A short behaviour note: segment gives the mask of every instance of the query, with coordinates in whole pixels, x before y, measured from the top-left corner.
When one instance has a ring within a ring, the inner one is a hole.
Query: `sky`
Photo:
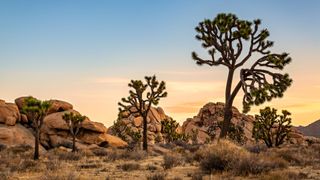
[[[293,78],[293,84],[286,92],[284,97],[254,108],[248,114],[254,114],[266,106],[289,110],[292,114],[292,121],[294,125],[306,125],[320,118],[320,57],[319,53],[320,47],[320,1],[314,0],[305,1],[297,0],[243,1],[229,0],[203,0],[199,1],[189,0],[163,0],[159,1],[141,0],[70,0],[66,1],[60,0],[51,1],[35,0],[0,0],[0,98],[12,103],[16,97],[31,95],[40,99],[57,99],[64,100],[73,104],[74,108],[94,121],[101,122],[110,127],[117,118],[119,99],[128,96],[129,89],[127,85],[131,79],[141,79],[145,76],[156,75],[158,79],[166,81],[167,85],[168,97],[161,100],[159,104],[167,114],[182,123],[187,118],[197,115],[200,108],[208,102],[223,102],[227,69],[223,67],[215,67],[197,66],[191,58],[191,52],[195,51],[201,54],[205,54],[199,42],[195,38],[196,33],[194,29],[201,20],[212,19],[219,13],[235,13],[240,19],[253,20],[258,18],[262,20],[262,26],[270,31],[270,39],[276,43],[271,51],[280,53],[288,52],[294,61],[284,70]],[[234,105],[241,111],[241,93],[236,98]]]

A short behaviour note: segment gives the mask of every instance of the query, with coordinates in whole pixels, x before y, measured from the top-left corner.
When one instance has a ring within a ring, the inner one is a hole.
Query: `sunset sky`
[[[75,109],[88,116],[91,120],[102,122],[110,126],[117,117],[118,107],[117,102],[128,95],[128,89],[127,85],[130,79],[141,79],[146,75],[157,75],[158,79],[166,81],[167,85],[168,97],[160,101],[160,105],[168,115],[182,123],[186,118],[195,116],[203,105],[210,101],[214,102],[223,101],[227,69],[223,67],[198,67],[191,58],[192,50],[204,54],[200,42],[194,39],[195,34],[194,27],[205,18],[213,19],[220,12],[235,13],[239,18],[250,20],[258,18],[262,19],[262,26],[271,32],[270,40],[276,42],[272,52],[288,52],[294,61],[285,70],[294,80],[293,84],[281,99],[274,100],[270,103],[253,108],[249,114],[253,114],[267,105],[280,109],[286,109],[292,112],[293,125],[306,125],[320,118],[320,1],[316,0],[303,1],[299,0],[288,0],[258,1],[244,0],[240,1],[232,0],[163,0],[159,1],[137,0],[70,0],[66,1],[60,0],[49,1],[37,0],[0,0],[0,98],[13,103],[15,98],[22,96],[29,95],[42,99],[59,99],[67,101],[73,104]],[[235,106],[242,110],[240,93],[235,102]]]

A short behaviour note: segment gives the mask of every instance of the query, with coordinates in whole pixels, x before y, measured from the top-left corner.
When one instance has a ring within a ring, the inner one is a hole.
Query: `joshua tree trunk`
[[[231,96],[231,92],[233,77],[234,71],[233,69],[229,69],[228,77],[226,86],[225,95],[225,102],[224,115],[224,119],[223,124],[220,135],[220,138],[224,138],[226,137],[229,130],[229,128],[232,116],[232,108],[233,100]]]
[[[143,116],[143,150],[147,151],[148,150],[147,135],[147,116]]]
[[[34,160],[38,160],[39,158],[39,146],[40,138],[39,127],[36,127],[35,130],[35,134],[36,132],[35,137],[35,147],[34,156]]]
[[[75,146],[76,140],[75,142],[76,138],[74,134],[73,137],[73,143],[72,152],[75,152],[76,150],[76,144]]]

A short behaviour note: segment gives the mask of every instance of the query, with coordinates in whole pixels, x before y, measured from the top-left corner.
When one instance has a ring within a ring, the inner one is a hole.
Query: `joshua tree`
[[[72,153],[76,151],[76,147],[75,142],[77,134],[78,134],[81,127],[82,123],[86,118],[86,116],[83,116],[79,114],[75,114],[73,112],[67,113],[66,113],[62,116],[63,118],[66,122],[68,126],[73,139]]]
[[[285,110],[282,111],[282,115],[278,115],[276,109],[268,107],[265,108],[260,110],[260,115],[256,115],[255,118],[253,130],[253,137],[257,140],[263,140],[268,147],[277,147],[282,144],[284,143],[285,138],[287,138],[288,134],[291,130],[291,118],[287,117],[291,115],[291,113]]]
[[[130,95],[126,98],[122,98],[120,103],[119,101],[119,105],[120,107],[119,109],[120,113],[124,112],[125,111],[129,111],[130,114],[134,113],[138,113],[143,119],[143,150],[147,151],[148,146],[147,141],[147,117],[149,112],[152,105],[156,105],[158,104],[160,99],[166,97],[168,92],[164,92],[166,88],[164,80],[159,83],[155,76],[147,76],[145,77],[146,83],[144,83],[140,80],[131,80],[131,82],[127,85],[134,90],[130,90],[129,93]]]
[[[252,22],[239,19],[233,14],[228,14],[220,13],[212,20],[207,19],[200,23],[195,29],[197,32],[196,38],[202,42],[202,46],[206,49],[208,49],[209,59],[202,59],[193,51],[192,57],[198,65],[202,65],[217,66],[222,65],[228,67],[228,74],[225,92],[225,102],[224,119],[220,137],[224,138],[228,133],[232,116],[232,108],[233,102],[240,89],[244,91],[243,102],[243,112],[247,113],[252,105],[258,105],[277,97],[282,97],[287,88],[291,85],[292,81],[287,74],[282,74],[278,72],[274,72],[271,70],[282,70],[291,60],[287,53],[271,53],[269,48],[273,46],[273,42],[268,40],[269,33],[268,29],[258,30],[262,20],[257,19]],[[240,78],[236,83],[233,87],[234,74],[240,68]],[[254,58],[253,62],[250,63],[251,67],[247,68],[242,67],[248,64],[249,60]]]
[[[168,118],[163,121],[161,121],[162,128],[161,131],[164,135],[165,133],[165,139],[166,139],[168,143],[170,143],[177,140],[188,141],[188,136],[182,133],[177,133],[177,128],[179,127],[179,123],[172,119],[172,118]]]
[[[25,99],[23,109],[22,107],[22,112],[27,115],[28,119],[29,119],[32,121],[32,125],[35,131],[35,143],[34,160],[38,160],[39,158],[39,154],[40,134],[40,129],[43,123],[43,120],[46,115],[47,115],[49,107],[50,107],[50,102],[48,101],[44,101],[36,100],[38,99],[31,97],[29,97]]]

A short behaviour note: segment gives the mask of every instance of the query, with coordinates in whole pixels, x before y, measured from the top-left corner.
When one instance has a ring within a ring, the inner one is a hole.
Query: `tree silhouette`
[[[285,110],[282,111],[282,115],[278,115],[276,109],[268,107],[265,108],[260,110],[260,115],[256,115],[255,118],[253,130],[253,137],[257,140],[263,140],[267,146],[268,147],[277,147],[282,144],[284,143],[284,139],[288,137],[288,133],[291,132],[291,118],[288,117],[292,114],[291,113]]]
[[[147,151],[148,147],[147,140],[147,117],[149,112],[152,105],[158,105],[160,99],[166,97],[168,92],[164,92],[166,88],[164,80],[159,83],[155,76],[147,76],[145,77],[146,83],[144,83],[140,80],[131,80],[131,81],[128,85],[128,86],[133,89],[129,91],[129,96],[126,98],[122,98],[121,101],[123,101],[118,103],[120,107],[119,109],[120,113],[124,112],[125,111],[129,111],[130,114],[137,113],[143,118],[143,150]]]
[[[243,102],[243,112],[247,113],[252,105],[258,105],[277,97],[282,97],[287,88],[291,85],[292,81],[287,74],[282,74],[278,72],[273,72],[270,70],[282,70],[291,60],[287,53],[278,54],[272,53],[269,49],[273,46],[273,42],[268,40],[269,34],[268,29],[258,30],[262,20],[257,19],[252,22],[239,19],[233,14],[220,13],[212,20],[207,19],[200,23],[195,29],[197,32],[196,38],[202,42],[202,46],[206,49],[208,49],[209,59],[202,59],[194,52],[192,52],[192,57],[198,65],[202,65],[217,66],[222,65],[228,67],[228,74],[225,92],[225,102],[224,119],[220,137],[222,138],[226,137],[229,130],[232,114],[232,108],[233,102],[240,89],[244,91]],[[240,78],[233,88],[234,72],[240,68]],[[241,68],[248,63],[249,59],[254,58],[259,57],[253,61],[251,67],[247,68]]]
[[[40,134],[40,129],[43,123],[43,120],[44,118],[47,114],[50,107],[50,102],[48,101],[44,101],[36,100],[38,99],[31,97],[29,97],[24,100],[24,105],[22,109],[22,112],[27,115],[28,119],[29,119],[32,121],[32,125],[35,131],[35,143],[34,160],[38,160],[39,158],[39,154]]]
[[[82,123],[86,118],[86,116],[83,116],[79,114],[75,114],[73,112],[67,113],[66,113],[62,116],[64,120],[65,120],[68,126],[73,139],[72,153],[76,151],[76,147],[75,143],[76,137],[79,132],[80,129],[82,125]]]

